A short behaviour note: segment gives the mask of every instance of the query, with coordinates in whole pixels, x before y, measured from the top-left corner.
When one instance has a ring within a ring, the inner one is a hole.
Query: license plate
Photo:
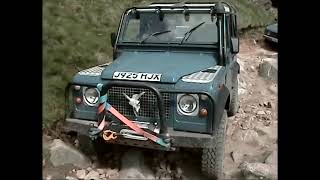
[[[114,72],[113,77],[113,79],[129,80],[146,81],[160,81],[161,79],[161,74],[147,73],[142,73],[126,72]]]

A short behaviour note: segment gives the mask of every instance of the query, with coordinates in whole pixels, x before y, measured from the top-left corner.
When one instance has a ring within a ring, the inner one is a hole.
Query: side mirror
[[[232,37],[231,40],[231,44],[232,48],[231,46],[232,50],[231,48],[232,53],[238,53],[239,51],[239,38]]]
[[[113,33],[111,33],[110,40],[111,38],[111,43],[112,47],[114,47],[116,40],[116,35],[113,31]]]

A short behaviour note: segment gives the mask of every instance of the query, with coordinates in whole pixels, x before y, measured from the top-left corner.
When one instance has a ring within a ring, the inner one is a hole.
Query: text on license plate
[[[161,74],[147,73],[142,73],[126,72],[114,72],[113,77],[113,79],[131,80],[146,81],[160,81],[161,77]]]

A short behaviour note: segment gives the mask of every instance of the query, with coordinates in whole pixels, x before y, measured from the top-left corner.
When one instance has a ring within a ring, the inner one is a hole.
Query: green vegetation
[[[121,14],[125,9],[133,5],[148,4],[154,1],[148,0],[143,1],[141,0],[44,0],[43,3],[43,93],[43,124],[44,128],[50,127],[54,121],[63,119],[64,111],[64,91],[68,82],[72,80],[72,76],[80,69],[84,69],[99,63],[110,61],[112,54],[112,48],[110,45],[110,33],[116,31]],[[239,13],[239,28],[249,27],[250,23],[252,27],[265,25],[270,23],[274,19],[262,8],[258,8],[244,0],[233,1]]]

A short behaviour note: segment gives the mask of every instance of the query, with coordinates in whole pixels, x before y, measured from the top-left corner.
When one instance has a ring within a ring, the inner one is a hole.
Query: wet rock
[[[76,176],[80,179],[84,179],[86,175],[86,170],[82,169],[83,170],[79,170],[76,172]]]
[[[135,149],[131,149],[124,154],[121,160],[121,165],[122,165],[121,169],[119,173],[119,178],[122,179],[128,179],[132,178],[137,179],[154,179],[154,177],[152,171],[148,167],[144,165],[144,157],[141,151]]]
[[[250,179],[264,179],[273,180],[277,179],[277,171],[275,167],[267,164],[261,163],[253,163],[243,162],[239,167],[245,178],[245,179],[249,180]]]
[[[265,160],[266,165],[267,164],[270,164],[277,165],[278,161],[278,156],[277,151],[273,151]]]
[[[81,168],[85,168],[91,165],[91,164],[88,158],[83,154],[77,150],[70,146],[66,144],[62,141],[59,139],[54,139],[50,146],[50,160],[53,166],[55,166],[55,167],[64,165],[71,164],[77,167]]]
[[[259,75],[264,78],[270,80],[274,82],[277,82],[277,72],[278,74],[277,60],[273,58],[267,58],[263,60],[263,61],[259,66]]]
[[[99,173],[93,170],[91,171],[86,175],[84,179],[87,180],[96,179],[100,179],[100,177]]]

